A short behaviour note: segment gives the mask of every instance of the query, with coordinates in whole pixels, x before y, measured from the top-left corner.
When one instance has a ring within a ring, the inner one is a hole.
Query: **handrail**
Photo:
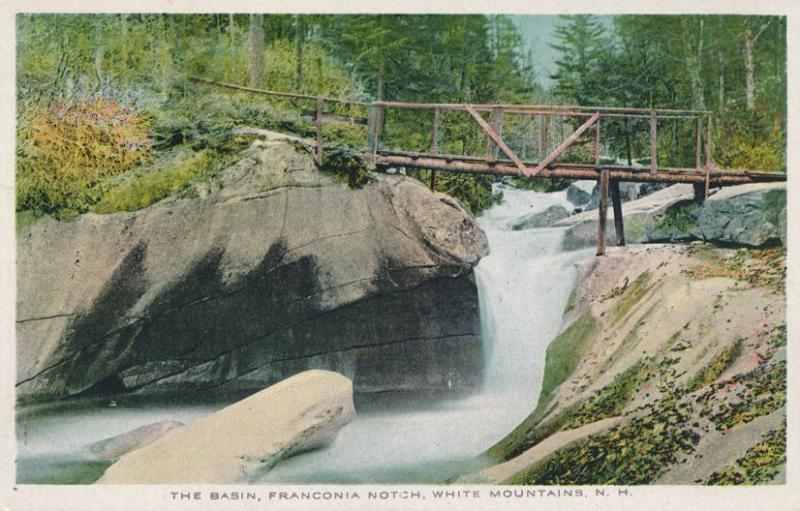
[[[592,153],[595,162],[591,167],[595,169],[624,169],[638,173],[642,169],[600,164],[600,122],[602,118],[645,119],[649,121],[650,166],[644,168],[652,175],[674,172],[702,173],[704,177],[704,196],[708,195],[711,179],[718,175],[713,153],[712,111],[704,110],[690,110],[569,105],[428,103],[381,100],[372,102],[262,89],[192,76],[188,80],[198,83],[265,95],[314,102],[315,109],[305,112],[313,117],[315,132],[315,160],[322,166],[324,146],[322,132],[323,123],[341,123],[367,125],[366,160],[370,167],[381,161],[388,161],[378,157],[380,153],[393,153],[381,151],[380,138],[387,111],[394,108],[433,111],[432,136],[432,153],[424,156],[447,157],[441,153],[441,111],[463,111],[481,128],[488,141],[487,154],[483,158],[466,155],[458,156],[462,161],[483,160],[491,167],[498,163],[498,150],[508,156],[520,175],[527,177],[547,174],[540,171],[550,166],[594,124],[595,130]],[[658,121],[666,119],[696,119],[695,167],[691,169],[665,166],[658,161]],[[527,116],[536,116],[540,119],[539,163],[531,169],[502,138],[504,113]],[[584,118],[585,122],[549,155],[545,155],[546,144],[542,137],[547,131],[550,117],[571,117]],[[326,113],[323,109],[327,103],[364,107],[367,111],[366,118]],[[412,152],[400,151],[394,154],[414,157]],[[748,176],[761,177],[759,171],[748,171]],[[480,114],[491,113],[488,123]],[[435,181],[432,171],[431,184]]]

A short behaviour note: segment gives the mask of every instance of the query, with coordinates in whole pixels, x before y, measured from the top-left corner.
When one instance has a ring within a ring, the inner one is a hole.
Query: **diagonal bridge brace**
[[[466,110],[470,114],[489,137],[509,158],[517,167],[523,175],[528,176],[533,175],[530,170],[526,167],[524,163],[504,142],[500,136],[481,116],[471,105],[465,105]]]
[[[600,112],[596,112],[583,124],[574,132],[568,137],[552,152],[546,157],[539,162],[529,175],[533,176],[537,174],[558,157],[598,120],[600,116]]]
[[[596,112],[558,147],[546,157],[538,163],[536,167],[532,169],[528,168],[520,158],[504,143],[502,139],[497,133],[480,115],[471,105],[465,105],[467,112],[471,115],[484,131],[492,140],[509,158],[517,167],[524,176],[529,177],[534,177],[557,158],[599,119],[600,113]]]

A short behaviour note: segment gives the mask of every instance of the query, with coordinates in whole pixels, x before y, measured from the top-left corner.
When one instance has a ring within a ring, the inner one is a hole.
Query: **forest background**
[[[18,228],[48,214],[65,220],[87,211],[102,213],[140,209],[171,195],[192,195],[195,182],[214,179],[250,141],[233,130],[236,126],[251,126],[310,135],[315,127],[303,112],[309,105],[203,86],[188,80],[193,75],[258,88],[346,99],[468,103],[566,104],[711,110],[715,165],[735,169],[786,170],[786,18],[763,16],[615,16],[609,20],[587,15],[561,17],[554,32],[555,70],[543,81],[543,65],[531,51],[511,17],[500,15],[395,15],[121,14],[108,15],[38,14],[17,17],[17,194]],[[621,120],[604,126],[604,156],[628,164],[649,159],[647,126]],[[383,146],[424,151],[430,147],[430,113],[394,112],[385,119]],[[490,189],[495,177],[449,174],[436,179],[437,190],[454,195],[477,214],[498,199]],[[694,126],[676,121],[659,128],[659,160],[691,167],[694,156]],[[473,121],[456,115],[444,119],[442,151],[453,154],[481,154],[487,142]],[[507,122],[504,138],[524,157],[533,158],[537,133],[523,120]],[[325,142],[357,149],[365,146],[366,129],[361,126],[326,124]],[[563,158],[579,161],[588,157],[588,144],[579,144]],[[551,142],[574,128],[575,119],[563,119]],[[549,189],[565,186],[562,182],[534,184]],[[427,180],[427,171],[414,171],[411,175]],[[339,114],[364,116],[366,112],[340,111]]]

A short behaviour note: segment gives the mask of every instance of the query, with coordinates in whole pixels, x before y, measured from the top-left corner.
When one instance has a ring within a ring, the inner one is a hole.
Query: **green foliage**
[[[786,423],[785,418],[779,428],[771,431],[763,436],[764,440],[751,447],[744,455],[736,460],[734,464],[721,471],[712,473],[705,484],[729,485],[748,485],[761,484],[773,482],[781,466],[786,464]]]
[[[654,228],[656,232],[660,232],[666,237],[671,237],[675,235],[688,235],[697,225],[697,220],[693,213],[698,205],[693,201],[686,201],[671,205],[664,211],[663,215],[657,217],[654,223]]]
[[[54,98],[114,97],[144,113],[150,122],[150,135],[157,153],[179,146],[228,154],[242,146],[232,127],[251,126],[313,136],[314,128],[307,117],[314,103],[225,91],[187,82],[188,75],[246,84],[248,65],[248,15],[191,14],[37,15],[18,16],[18,104],[21,110],[50,103]],[[521,101],[543,92],[535,82],[529,55],[522,54],[523,42],[509,18],[502,16],[364,16],[266,15],[263,88],[351,99],[376,98],[450,102]],[[409,112],[387,112],[382,145],[428,149],[430,119]],[[467,176],[442,176],[437,189],[455,196],[476,213],[499,200],[491,191],[492,178]],[[485,139],[473,121],[463,114],[443,118],[443,150],[474,155],[485,150]],[[366,128],[333,123],[323,126],[325,144],[362,149],[366,143]],[[364,107],[326,104],[327,113],[366,118]],[[521,130],[524,122],[511,119],[508,123],[509,136]],[[54,204],[46,207],[56,212],[62,207]]]
[[[692,245],[690,249],[693,257],[702,262],[693,266],[687,271],[695,278],[726,277],[755,286],[763,288],[775,293],[783,293],[785,289],[786,277],[786,249],[782,247],[776,247],[760,249],[740,248],[731,255],[723,257],[725,253],[713,249],[707,245]]]
[[[21,113],[17,134],[17,210],[31,210],[63,217],[86,211],[98,198],[99,186],[105,179],[122,173],[148,158],[149,152],[147,121],[134,110],[113,100],[100,98],[88,101],[54,102],[47,106],[31,106]]]
[[[760,366],[745,379],[733,380],[732,384],[740,384],[742,392],[741,399],[734,402],[722,402],[717,408],[708,407],[701,412],[701,416],[707,416],[716,426],[717,430],[724,431],[740,424],[749,422],[760,416],[766,415],[786,405],[786,361],[781,361],[769,366]]]
[[[699,441],[699,434],[683,426],[689,417],[687,407],[677,406],[674,400],[663,400],[650,414],[636,417],[604,434],[590,437],[572,444],[557,451],[516,476],[508,483],[533,485],[550,484],[616,484],[633,485],[650,483],[668,467],[678,461],[678,457],[692,451]]]
[[[212,151],[206,149],[196,152],[180,151],[176,154],[163,158],[151,166],[139,169],[136,176],[131,176],[125,181],[107,190],[93,209],[96,213],[110,213],[122,211],[133,211],[144,208],[165,198],[189,190],[192,184],[207,177],[217,161]]]
[[[724,372],[739,356],[742,350],[742,338],[737,338],[731,346],[724,350],[709,364],[702,368],[700,372],[693,377],[691,381],[687,384],[685,393],[689,393],[712,383],[718,379]]]
[[[366,166],[358,154],[340,150],[327,152],[324,157],[323,170],[331,173],[338,177],[340,181],[347,182],[351,188],[359,188],[368,182],[369,179],[367,173]]]
[[[561,383],[575,370],[597,327],[597,321],[587,312],[578,318],[551,342],[546,351],[545,369],[538,407],[543,406],[552,398],[552,394]]]
[[[564,17],[555,34],[557,41],[553,46],[559,51],[553,89],[561,101],[586,105],[711,110],[715,120],[713,134],[714,158],[719,166],[734,168],[785,171],[786,119],[786,18],[765,16],[627,15],[615,16],[607,29],[599,18],[581,15]],[[605,152],[631,162],[649,157],[648,119],[604,119],[602,138]],[[696,120],[691,119],[659,119],[658,158],[662,165],[676,167],[693,167],[695,163]],[[747,34],[752,35],[752,47],[748,51]],[[752,68],[747,67],[748,54],[754,64]]]
[[[644,295],[653,287],[648,285],[651,275],[649,271],[645,271],[636,278],[633,283],[628,286],[624,286],[622,298],[613,312],[608,326],[613,326],[626,316],[633,306],[638,304]]]
[[[582,403],[571,415],[570,419],[564,423],[563,429],[573,429],[600,420],[618,415],[622,412],[632,397],[634,392],[645,379],[648,373],[648,366],[640,361],[615,377],[612,383],[596,392],[592,397]]]

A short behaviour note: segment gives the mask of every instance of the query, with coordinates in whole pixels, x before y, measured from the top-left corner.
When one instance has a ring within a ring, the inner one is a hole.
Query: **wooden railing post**
[[[696,149],[695,168],[699,171],[702,167],[702,153],[701,149],[702,145],[702,118],[698,115],[696,126]]]
[[[369,159],[368,166],[374,169],[376,163],[379,146],[379,142],[381,123],[381,106],[380,106],[373,103],[368,106],[368,133],[367,140]]]
[[[600,189],[600,194],[598,210],[599,214],[598,230],[597,249],[596,255],[600,256],[605,254],[606,246],[606,227],[608,198],[609,180],[609,173],[608,169],[601,169],[599,185]]]
[[[440,151],[440,134],[441,114],[440,109],[436,108],[434,111],[431,150],[432,154],[438,154]],[[430,189],[434,192],[436,181],[436,171],[431,168],[430,185]]]
[[[547,145],[548,125],[549,119],[547,115],[539,115],[539,151],[538,160],[540,161],[546,157],[547,153]]]
[[[491,111],[489,123],[492,129],[496,132],[498,136],[502,137],[503,123],[503,109],[495,107]],[[499,145],[487,137],[487,161],[496,161],[499,155],[500,149]]]
[[[322,130],[323,118],[324,100],[319,96],[316,101],[316,114],[315,119],[316,137],[315,158],[317,166],[321,166],[323,159],[323,145]]]
[[[657,165],[658,167],[657,158],[657,118],[655,110],[652,110],[650,114],[650,173],[653,174],[657,173]]]
[[[600,161],[600,118],[599,116],[595,124],[595,134],[593,146],[593,154],[595,165],[599,167]]]

